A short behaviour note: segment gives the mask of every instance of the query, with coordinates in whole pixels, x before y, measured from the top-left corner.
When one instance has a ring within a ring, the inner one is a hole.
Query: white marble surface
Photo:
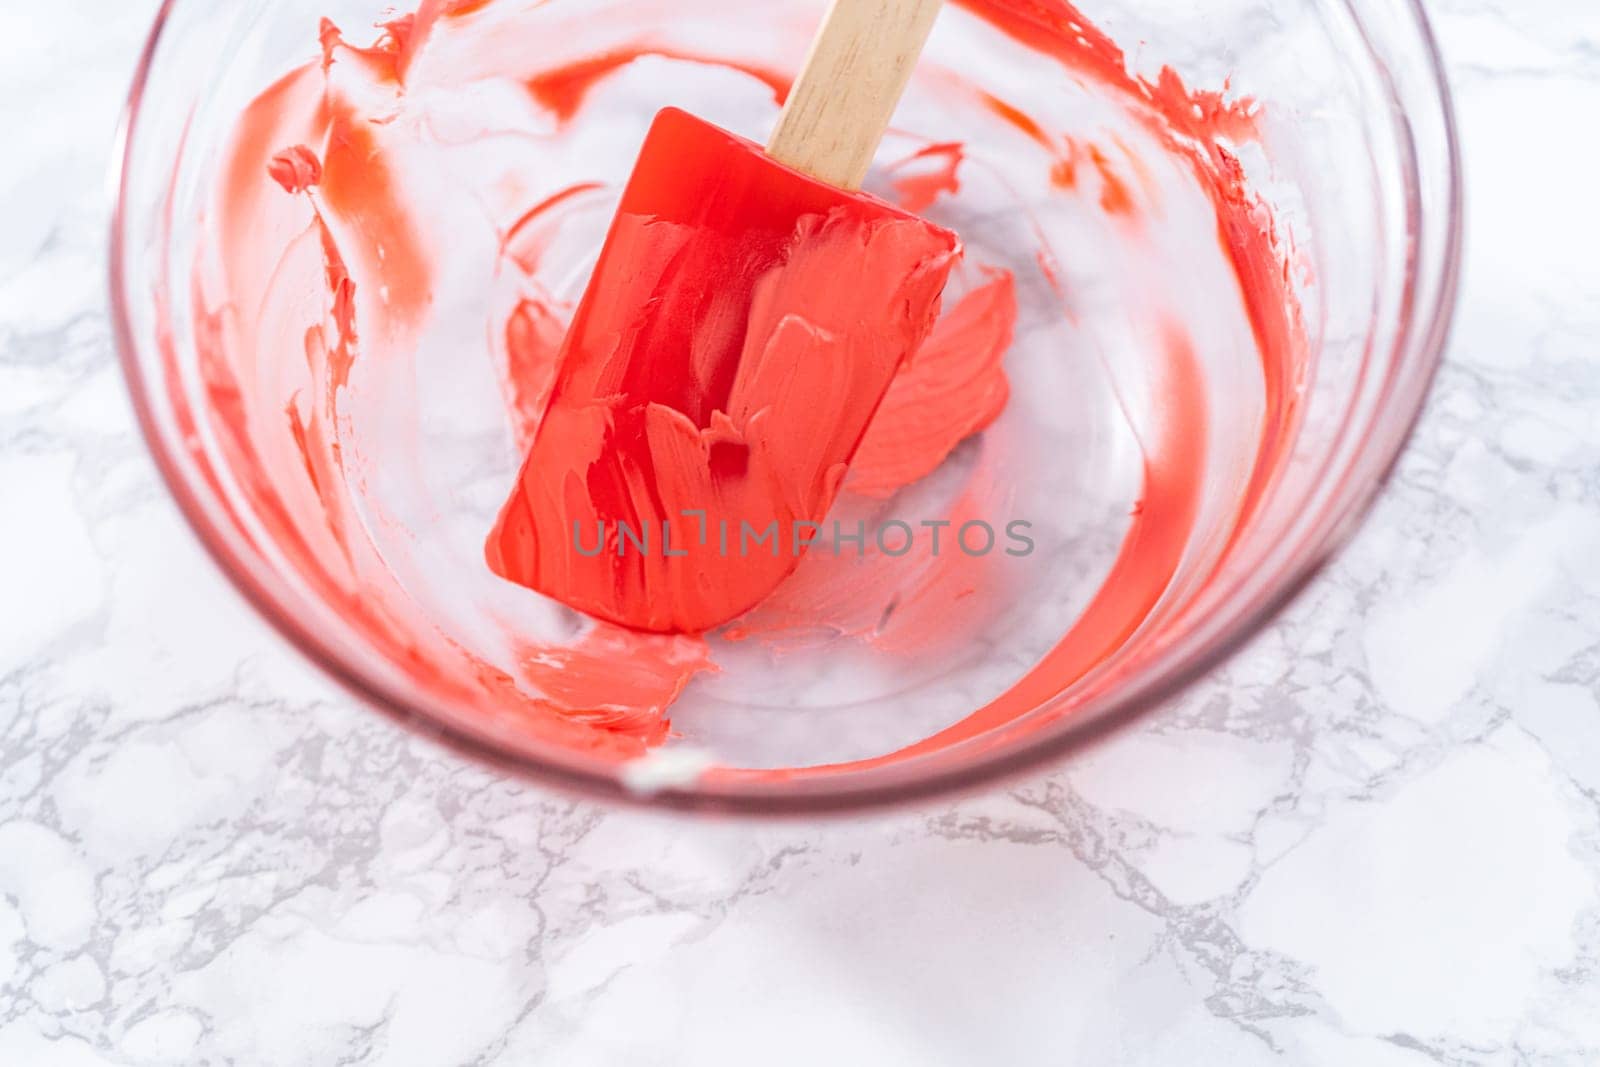
[[[1441,0],[1433,5],[1458,90],[1470,183],[1470,259],[1456,342],[1418,439],[1361,540],[1267,636],[1177,707],[1088,757],[1008,790],[907,814],[814,825],[709,824],[603,810],[495,779],[355,707],[281,646],[205,561],[160,487],[131,422],[110,350],[103,287],[103,170],[121,88],[153,2],[8,3],[0,7],[0,584],[0,1064],[526,1064],[1304,1065],[1581,1064],[1600,1062],[1600,270],[1596,271],[1600,12],[1589,0]]]

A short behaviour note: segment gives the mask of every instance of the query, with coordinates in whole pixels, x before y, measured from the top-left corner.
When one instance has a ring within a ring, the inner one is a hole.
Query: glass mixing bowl
[[[1160,705],[1254,635],[1352,536],[1413,428],[1444,345],[1456,291],[1461,233],[1458,156],[1449,96],[1426,17],[1416,0],[1225,0],[1199,8],[1172,0],[1103,0],[1085,13],[1114,40],[1138,44],[1125,58],[1135,97],[1165,96],[1169,64],[1186,85],[1220,94],[1183,98],[1180,126],[1250,97],[1254,134],[1207,158],[1244,175],[1284,243],[1280,282],[1299,300],[1298,364],[1273,377],[1217,305],[1217,219],[1168,203],[1134,226],[1115,218],[1119,197],[1162,201],[1164,176],[1139,164],[1140,129],[1094,79],[1044,61],[960,4],[947,5],[885,151],[932,159],[954,133],[967,144],[963,182],[921,206],[962,234],[977,270],[955,285],[946,302],[1004,271],[1014,277],[1022,314],[1008,364],[1013,402],[980,443],[959,448],[949,463],[970,474],[1000,455],[1001,501],[1053,520],[1059,543],[1035,571],[1015,571],[958,647],[913,642],[892,664],[833,633],[781,649],[714,637],[721,674],[696,679],[671,712],[676,737],[660,756],[621,763],[496,706],[493,694],[561,687],[561,660],[541,659],[545,683],[518,674],[486,624],[580,633],[581,620],[487,575],[480,547],[520,455],[498,404],[492,361],[481,359],[484,316],[504,313],[505,248],[524,240],[558,252],[513,281],[570,301],[581,287],[643,125],[658,106],[675,103],[758,137],[777,110],[771,85],[796,69],[819,4],[783,0],[742,10],[624,0],[444,5],[454,19],[509,18],[523,59],[564,52],[562,78],[539,81],[545,110],[506,104],[523,128],[471,156],[471,167],[510,175],[479,190],[485,200],[519,182],[515,150],[567,167],[560,217],[496,233],[503,262],[436,297],[441,336],[406,346],[400,390],[366,382],[360,356],[321,429],[291,420],[308,351],[224,381],[204,353],[228,328],[196,266],[213,259],[216,218],[241,207],[218,199],[218,177],[240,111],[293,68],[315,69],[320,15],[349,30],[384,17],[379,4],[353,0],[165,1],[137,72],[122,135],[110,266],[117,342],[138,417],[163,475],[199,538],[239,589],[285,637],[356,694],[399,721],[530,780],[610,799],[741,814],[846,811],[986,783],[1054,759]],[[1122,569],[1133,525],[1150,518],[1148,443],[1178,417],[1143,373],[1142,277],[1202,333],[1189,358],[1211,418],[1192,444],[1200,494],[1147,603],[1095,631],[1094,653],[1060,685],[1017,684],[1057,638],[1105,607],[1113,585],[1153,581]],[[395,640],[394,605],[312,575],[300,530],[268,513],[240,451],[305,446],[307,432],[335,434],[356,486],[348,514],[387,591],[427,624]],[[447,74],[441,106],[417,126],[435,147],[467,144],[461,125],[502,99],[485,90],[452,111]],[[1066,144],[1094,129],[1102,144],[1056,160],[1054,183],[1024,190],[1018,153]],[[552,116],[580,106],[565,95],[616,74],[573,144]],[[311,257],[246,265],[259,275],[305,270],[300,299],[318,303],[324,262]],[[480,668],[477,679],[445,679],[420,669],[428,645]],[[439,46],[470,65],[488,38],[463,35]],[[391,496],[395,468],[417,468],[415,497]],[[1072,206],[1066,186],[1086,187],[1106,217]],[[994,1],[998,9],[1056,11],[1060,0]],[[1005,715],[971,713],[1003,690],[1012,693]],[[867,188],[888,193],[903,175],[880,168]],[[472,223],[440,210],[467,248]],[[1199,247],[1191,270],[1171,250]]]

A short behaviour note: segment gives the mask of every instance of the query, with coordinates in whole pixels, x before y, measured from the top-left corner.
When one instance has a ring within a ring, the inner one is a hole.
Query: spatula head
[[[899,366],[924,340],[938,315],[941,293],[961,248],[956,236],[865,194],[845,192],[775,162],[759,146],[676,109],[667,109],[652,126],[562,350],[555,385],[518,480],[486,547],[493,571],[592,615],[642,630],[696,633],[731,620],[763,600],[797,565],[834,500],[848,464]]]

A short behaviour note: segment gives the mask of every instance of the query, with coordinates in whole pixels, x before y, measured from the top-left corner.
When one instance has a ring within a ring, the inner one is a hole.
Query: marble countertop
[[[160,486],[132,423],[112,356],[103,286],[104,170],[119,100],[153,1],[6,5],[0,20],[0,567],[0,1065],[189,1064],[943,1064],[1254,1065],[1586,1064],[1600,1062],[1600,284],[1592,181],[1600,169],[1600,10],[1575,0],[1441,0],[1431,3],[1458,93],[1469,181],[1469,253],[1459,326],[1433,402],[1395,481],[1356,545],[1263,638],[1175,707],[1082,759],[1011,788],[910,813],[814,824],[712,823],[601,809],[495,778],[357,707],[280,644],[204,558]]]

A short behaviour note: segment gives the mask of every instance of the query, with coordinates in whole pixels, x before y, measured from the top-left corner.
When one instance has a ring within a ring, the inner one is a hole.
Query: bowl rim
[[[900,807],[996,786],[1032,773],[1120,730],[1182,692],[1230,659],[1275,620],[1349,544],[1363,526],[1416,431],[1447,346],[1459,297],[1464,233],[1463,171],[1456,108],[1437,39],[1422,0],[1404,0],[1427,63],[1427,77],[1444,134],[1445,232],[1437,284],[1429,307],[1414,307],[1406,325],[1416,333],[1410,344],[1417,376],[1415,403],[1397,432],[1376,453],[1378,470],[1339,507],[1302,557],[1227,626],[1129,690],[1079,718],[1069,718],[1026,743],[885,780],[805,779],[799,789],[673,787],[649,792],[630,788],[622,777],[500,748],[490,738],[446,721],[402,689],[346,661],[282,605],[210,516],[181,468],[150,399],[152,385],[140,367],[124,268],[129,173],[144,97],[160,41],[177,0],[162,0],[136,65],[113,142],[107,185],[111,201],[108,274],[113,339],[138,426],[164,483],[199,544],[240,595],[297,651],[356,698],[409,730],[431,738],[457,754],[528,783],[616,805],[750,816],[823,816]],[[1407,281],[1414,287],[1423,265],[1413,258]]]

